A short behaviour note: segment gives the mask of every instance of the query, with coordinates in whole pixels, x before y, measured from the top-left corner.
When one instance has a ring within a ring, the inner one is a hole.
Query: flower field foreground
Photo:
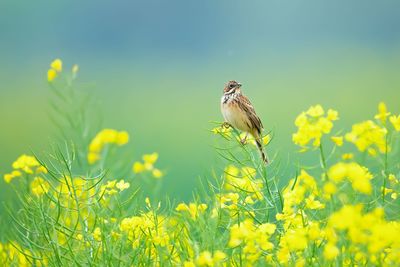
[[[216,168],[206,180],[203,190],[186,204],[157,199],[157,191],[166,171],[159,167],[159,154],[153,152],[136,159],[130,156],[124,148],[129,146],[129,133],[122,131],[89,127],[89,114],[81,112],[80,105],[87,106],[89,100],[75,101],[76,108],[61,109],[82,93],[74,84],[79,70],[75,64],[70,73],[64,72],[62,60],[54,60],[48,73],[48,79],[54,99],[61,110],[52,111],[61,133],[56,144],[46,156],[34,155],[22,155],[11,165],[9,173],[4,176],[5,183],[14,188],[18,202],[18,208],[8,205],[8,214],[13,226],[0,242],[0,266],[251,266],[400,266],[400,164],[400,116],[389,113],[384,103],[380,103],[376,117],[354,124],[351,128],[342,132],[335,129],[335,123],[339,118],[339,113],[332,109],[326,110],[320,105],[311,107],[294,119],[297,130],[293,135],[293,142],[300,147],[299,160],[306,153],[315,158],[316,166],[297,166],[297,171],[289,178],[282,174],[279,160],[276,156],[270,166],[264,166],[258,156],[253,140],[248,139],[246,144],[241,143],[242,136],[234,129],[219,126],[213,129],[218,145],[216,150],[226,162],[226,166],[210,166]],[[265,146],[272,140],[268,134],[263,138]]]

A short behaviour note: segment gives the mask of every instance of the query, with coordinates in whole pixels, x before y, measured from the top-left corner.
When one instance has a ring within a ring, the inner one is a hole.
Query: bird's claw
[[[228,122],[224,122],[221,126],[223,128],[231,128],[232,127]]]

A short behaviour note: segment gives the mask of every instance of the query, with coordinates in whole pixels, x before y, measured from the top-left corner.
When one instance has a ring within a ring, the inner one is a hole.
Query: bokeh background
[[[269,149],[271,155],[277,152],[288,162],[297,156],[290,140],[294,129],[293,121],[298,113],[317,103],[339,110],[341,119],[336,129],[373,116],[379,101],[385,101],[393,112],[400,112],[400,1],[344,1],[297,0],[293,1],[185,0],[45,1],[1,0],[0,8],[0,175],[9,172],[11,163],[21,154],[33,151],[45,151],[52,139],[53,126],[47,116],[49,90],[46,79],[48,64],[56,57],[62,58],[66,69],[76,63],[80,65],[79,82],[94,85],[93,94],[100,100],[104,126],[130,132],[132,147],[137,159],[144,153],[156,151],[160,154],[159,167],[169,171],[163,182],[163,189],[177,199],[188,198],[196,186],[198,177],[207,177],[218,158],[213,148],[215,137],[208,132],[213,126],[209,121],[222,121],[219,104],[223,86],[227,80],[236,79],[244,84],[243,90],[253,102],[268,131],[273,130],[275,138]],[[1,178],[0,185],[0,201],[14,197]]]

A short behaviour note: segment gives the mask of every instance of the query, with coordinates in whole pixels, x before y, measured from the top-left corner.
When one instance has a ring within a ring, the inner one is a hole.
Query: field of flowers
[[[209,132],[216,138],[216,152],[227,162],[220,174],[211,170],[208,178],[194,194],[189,203],[177,203],[170,199],[159,199],[158,193],[165,171],[158,167],[159,154],[155,152],[143,155],[141,159],[133,159],[129,153],[129,134],[124,131],[98,128],[99,122],[89,119],[97,107],[91,96],[75,86],[79,70],[76,64],[67,72],[60,59],[52,61],[48,74],[52,108],[50,116],[59,133],[49,153],[22,155],[13,162],[3,180],[14,189],[17,203],[5,204],[12,226],[3,236],[6,241],[0,244],[0,266],[250,266],[400,266],[400,116],[391,113],[383,102],[379,104],[376,116],[354,124],[350,129],[335,129],[334,124],[340,117],[338,111],[315,105],[302,112],[294,121],[297,131],[291,139],[299,148],[299,161],[296,165],[297,172],[291,177],[283,177],[281,159],[273,156],[271,165],[263,166],[253,140],[248,140],[246,145],[240,142],[241,134],[234,129],[223,127],[221,123]],[[310,167],[301,162],[303,153],[311,153],[320,163]],[[270,133],[264,137],[265,150],[273,139]]]

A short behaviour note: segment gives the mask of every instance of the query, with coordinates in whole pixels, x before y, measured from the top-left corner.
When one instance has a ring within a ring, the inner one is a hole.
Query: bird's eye
[[[229,87],[231,89],[235,87],[235,85],[234,84],[230,84]]]

